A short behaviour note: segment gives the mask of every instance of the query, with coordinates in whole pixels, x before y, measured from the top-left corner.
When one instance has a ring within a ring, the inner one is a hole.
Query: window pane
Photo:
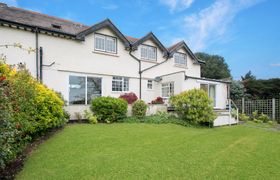
[[[148,80],[147,85],[148,90],[149,89],[153,89],[153,81],[152,80]]]
[[[114,52],[115,54],[116,50],[116,39],[111,37],[106,37],[106,51],[109,52]]]
[[[129,78],[123,77],[114,76],[112,80],[112,91],[129,91]]]
[[[208,96],[208,85],[206,84],[201,84],[200,87],[200,89],[204,90],[207,94]]]
[[[69,76],[69,104],[85,104],[85,77],[71,76]]]
[[[174,55],[175,64],[181,65],[185,65],[186,67],[187,63],[186,55],[184,54],[177,53],[175,54]]]
[[[95,49],[105,51],[105,37],[101,35],[95,35]]]
[[[97,97],[100,97],[102,94],[102,82],[101,78],[88,77],[87,80],[87,103],[90,104],[91,100]]]
[[[216,90],[215,85],[209,85],[209,96],[213,101],[215,107],[216,101]]]

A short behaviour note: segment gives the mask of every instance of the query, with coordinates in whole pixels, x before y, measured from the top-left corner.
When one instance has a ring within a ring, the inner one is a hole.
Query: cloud
[[[9,6],[18,6],[18,4],[17,0],[1,0],[1,3],[4,3],[8,5]]]
[[[167,6],[168,6],[171,13],[175,12],[182,11],[190,7],[194,1],[195,0],[160,0],[160,4],[161,3]]]
[[[274,64],[270,64],[270,66],[276,67],[280,67],[280,63],[276,63]]]
[[[230,38],[227,33],[229,29],[231,24],[238,13],[263,1],[264,0],[215,0],[214,3],[196,13],[191,14],[184,17],[180,19],[181,32],[181,36],[189,38],[184,38],[192,47],[195,51],[204,49],[208,45],[215,42],[222,42],[232,38]]]
[[[108,10],[115,10],[119,8],[118,5],[114,4],[109,4],[104,6],[101,8]]]

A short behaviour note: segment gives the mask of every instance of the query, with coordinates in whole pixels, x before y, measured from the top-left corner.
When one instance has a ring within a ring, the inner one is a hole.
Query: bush
[[[129,93],[127,93],[120,95],[119,99],[120,98],[126,100],[128,104],[132,104],[136,101],[137,101],[138,98],[135,93],[131,92]]]
[[[246,122],[251,118],[245,114],[242,114],[242,112],[239,116],[239,120]]]
[[[258,115],[259,117],[258,112],[256,109],[252,114],[251,118],[252,120],[257,119],[258,119]]]
[[[216,117],[216,116],[213,110],[212,101],[208,96],[203,90],[195,89],[191,89],[193,90],[186,91],[179,94],[171,97],[170,101],[175,110],[179,116],[180,117],[185,121],[189,123],[201,124],[202,123],[208,123],[212,124]]]
[[[90,112],[86,110],[84,112],[84,116],[88,121],[90,124],[97,124],[98,123],[97,118],[97,117]]]
[[[136,116],[137,118],[141,118],[145,116],[146,115],[146,111],[148,107],[144,101],[142,100],[137,100],[132,106],[132,112],[133,116]]]
[[[262,121],[262,122],[266,123],[271,120],[270,119],[270,118],[266,115],[262,113],[258,118],[258,120]]]
[[[99,97],[92,100],[91,107],[92,112],[97,116],[98,121],[105,122],[115,122],[120,120],[126,117],[127,109],[128,106],[126,101],[120,98],[106,97]]]
[[[14,159],[18,153],[20,153],[26,144],[34,138],[44,133],[53,128],[61,126],[66,122],[66,114],[63,108],[64,102],[57,93],[38,82],[32,77],[24,65],[20,65],[17,69],[2,62],[0,62],[0,122],[1,120],[0,129],[0,167],[4,168],[6,164]]]
[[[161,97],[157,97],[156,99],[151,101],[151,104],[164,104],[163,98]]]

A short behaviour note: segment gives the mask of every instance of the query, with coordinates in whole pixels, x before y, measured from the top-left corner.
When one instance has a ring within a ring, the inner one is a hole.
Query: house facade
[[[206,91],[213,100],[215,109],[225,109],[228,101],[228,95],[229,83],[221,80],[217,80],[201,78],[201,65],[203,62],[197,59],[184,41],[179,42],[169,47],[165,47],[155,35],[151,32],[140,38],[135,38],[125,35],[108,19],[96,24],[90,26],[26,10],[13,7],[9,7],[5,4],[0,4],[0,54],[5,54],[8,64],[12,64],[25,63],[32,75],[40,80],[49,87],[62,94],[67,102],[67,108],[71,113],[81,111],[86,108],[92,99],[99,96],[109,96],[118,97],[122,94],[128,92],[133,92],[140,98],[148,103],[160,96],[164,98],[167,102],[170,96],[189,89],[200,88]],[[34,53],[25,51],[20,48],[11,46],[15,43],[19,43],[23,47],[34,49]]]

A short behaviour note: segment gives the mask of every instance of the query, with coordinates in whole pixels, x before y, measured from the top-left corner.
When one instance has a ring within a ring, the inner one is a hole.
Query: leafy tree
[[[231,77],[230,71],[228,65],[225,61],[224,57],[217,55],[211,55],[206,53],[200,52],[196,53],[195,52],[196,57],[201,60],[205,61],[205,65],[204,63],[201,67],[201,76],[203,77],[215,79],[220,79],[227,78]]]

